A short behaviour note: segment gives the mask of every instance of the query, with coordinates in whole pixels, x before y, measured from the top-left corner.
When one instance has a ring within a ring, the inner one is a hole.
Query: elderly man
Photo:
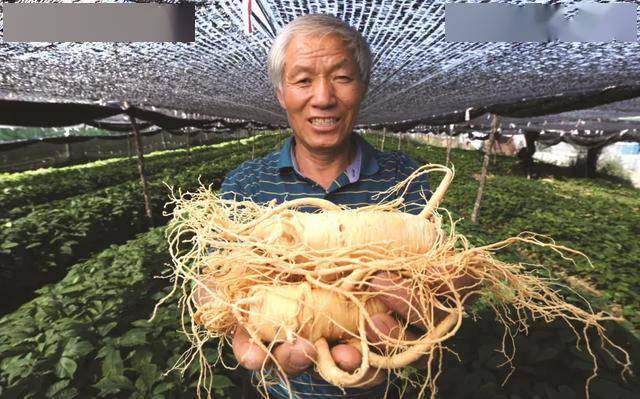
[[[268,55],[268,68],[278,101],[287,113],[293,136],[286,140],[281,150],[259,159],[246,162],[230,173],[221,188],[228,198],[237,195],[257,202],[282,201],[305,197],[324,198],[338,204],[361,206],[378,202],[372,196],[404,180],[418,165],[404,154],[379,152],[352,131],[362,101],[367,91],[371,62],[371,56],[367,43],[358,32],[337,18],[327,15],[308,15],[297,18],[280,32]],[[311,369],[317,353],[312,344],[302,338],[294,342],[280,343],[272,353],[288,375],[295,398],[343,397],[382,398],[387,391],[386,383],[364,389],[347,389],[346,393],[322,380]],[[417,319],[416,315],[409,314],[407,302],[400,300],[397,296],[409,298],[411,294],[401,288],[401,282],[393,276],[380,275],[371,283],[380,289],[387,305],[402,319]],[[246,331],[238,328],[233,339],[233,351],[240,364],[250,370],[260,370],[266,362],[267,354],[251,342]],[[337,365],[347,371],[353,371],[360,365],[361,353],[353,347],[345,344],[337,344],[330,350]],[[414,183],[405,197],[408,212],[424,205],[421,194],[429,189],[425,179]],[[377,314],[372,319],[381,331],[393,335],[399,322],[393,315]],[[285,383],[268,387],[270,396],[289,398]],[[375,342],[376,334],[369,330],[370,339]]]

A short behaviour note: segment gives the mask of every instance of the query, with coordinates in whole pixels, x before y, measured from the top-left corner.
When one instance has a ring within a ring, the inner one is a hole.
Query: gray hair
[[[345,42],[347,48],[351,50],[358,67],[360,79],[363,85],[363,93],[366,93],[369,82],[372,58],[368,43],[360,33],[339,18],[326,14],[302,15],[286,25],[277,35],[268,54],[268,73],[273,85],[277,89],[282,90],[282,81],[284,69],[285,53],[288,45],[295,35],[300,34],[306,35],[321,36],[329,34],[338,34]]]

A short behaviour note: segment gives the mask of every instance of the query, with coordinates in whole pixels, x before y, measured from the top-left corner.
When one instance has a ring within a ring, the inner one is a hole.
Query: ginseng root
[[[453,171],[443,166],[425,164],[406,180],[380,195],[387,197],[397,193],[397,199],[358,209],[348,209],[320,199],[309,198],[286,202],[279,205],[225,200],[205,187],[194,193],[174,197],[175,207],[169,233],[175,276],[174,292],[181,287],[184,316],[191,319],[189,335],[194,347],[191,357],[185,358],[184,367],[197,356],[202,363],[203,379],[210,367],[201,349],[210,338],[222,338],[221,345],[239,327],[246,329],[256,343],[268,351],[277,343],[302,337],[315,343],[318,353],[316,369],[324,379],[339,387],[357,387],[367,383],[372,370],[397,370],[425,356],[428,366],[440,367],[436,360],[446,347],[446,340],[456,334],[462,322],[465,302],[472,295],[491,294],[499,305],[493,305],[497,318],[509,327],[526,326],[526,318],[551,320],[557,318],[585,325],[583,337],[587,341],[586,327],[594,327],[624,371],[629,371],[629,354],[606,337],[601,322],[611,317],[577,307],[564,301],[550,281],[527,272],[523,265],[500,262],[492,253],[512,243],[525,243],[547,247],[566,258],[583,254],[530,233],[474,249],[461,234],[456,233],[453,221],[445,230],[438,208],[453,177]],[[403,334],[393,337],[384,334],[373,326],[371,316],[388,310],[370,287],[372,278],[382,270],[402,277],[413,296],[407,305],[420,315],[420,324],[427,327],[422,336],[411,340]],[[402,195],[415,177],[434,171],[446,173],[440,185],[419,215],[404,213]],[[339,369],[332,360],[329,345],[337,342],[350,343],[362,352],[362,364],[354,373],[348,373]],[[384,342],[383,349],[372,352],[365,330],[368,324]],[[462,293],[453,285],[453,280],[470,275],[478,282]],[[424,384],[435,397],[437,373],[428,372]],[[515,307],[517,318],[502,317],[506,306]],[[196,292],[206,292],[210,299],[203,303],[194,296]],[[271,355],[276,370],[283,370]],[[313,208],[315,212],[302,212],[302,208]],[[595,364],[596,359],[585,340]],[[289,384],[286,375],[280,377]],[[447,316],[438,318],[436,312]]]

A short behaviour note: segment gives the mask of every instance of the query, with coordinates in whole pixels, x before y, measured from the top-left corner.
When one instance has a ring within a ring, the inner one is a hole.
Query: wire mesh
[[[275,32],[298,15],[309,13],[329,13],[340,17],[361,31],[369,41],[374,55],[374,61],[370,91],[362,106],[359,123],[383,123],[424,118],[482,106],[554,95],[574,93],[614,86],[637,85],[640,80],[640,43],[457,43],[444,41],[444,1],[384,0],[357,0],[346,2],[330,2],[311,0],[255,0],[264,12],[267,24],[256,23],[253,34],[246,36],[242,29],[241,0],[192,1],[196,6],[196,41],[191,43],[3,43],[0,47],[0,98],[33,100],[119,102],[128,101],[134,105],[163,107],[217,117],[241,118],[268,123],[286,123],[285,115],[275,99],[266,71],[266,56]],[[560,3],[570,6],[580,1],[536,1],[540,3]],[[517,0],[507,2],[513,4],[531,3]],[[185,1],[158,1],[162,3],[185,3]],[[129,1],[88,1],[105,3]]]

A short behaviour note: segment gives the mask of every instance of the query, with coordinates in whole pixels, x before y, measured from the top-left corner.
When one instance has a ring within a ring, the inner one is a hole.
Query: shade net
[[[640,85],[640,43],[473,43],[445,41],[444,11],[445,1],[359,0],[339,2],[284,0],[254,1],[254,8],[259,7],[266,19],[252,18],[254,32],[250,36],[243,33],[241,0],[194,1],[196,9],[196,42],[189,43],[1,43],[0,48],[0,99],[42,101],[111,103],[127,101],[136,106],[153,106],[216,117],[236,118],[276,124],[286,123],[286,116],[276,101],[266,70],[266,55],[276,32],[297,16],[309,13],[328,13],[340,17],[362,32],[371,45],[374,61],[369,94],[362,105],[359,123],[370,124],[416,120],[454,113],[462,114],[469,109],[560,95],[566,96],[616,87]],[[570,7],[580,1],[553,1]],[[512,4],[525,4],[531,1],[508,1]],[[637,113],[637,107],[624,114]],[[178,1],[165,1],[161,3],[186,3]]]

